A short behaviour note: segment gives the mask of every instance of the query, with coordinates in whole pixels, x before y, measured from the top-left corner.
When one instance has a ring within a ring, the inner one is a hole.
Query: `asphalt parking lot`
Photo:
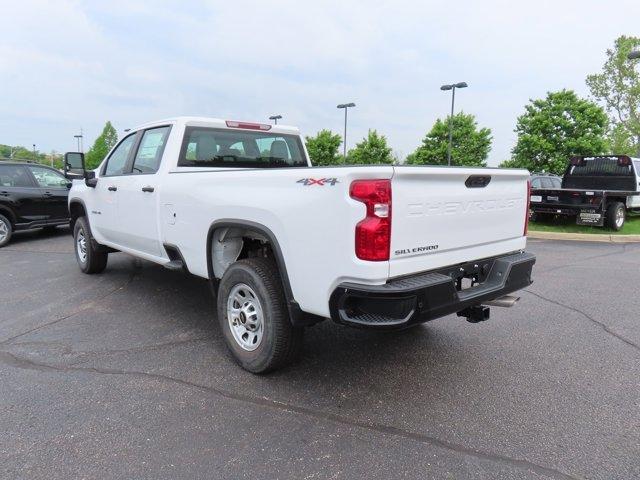
[[[311,478],[423,478],[452,479],[483,478],[632,479],[640,476],[640,245],[530,241],[530,250],[539,255],[533,283],[514,309],[492,309],[492,320],[476,326],[451,316],[400,333],[384,334],[350,329],[325,322],[307,331],[304,356],[297,365],[267,376],[255,376],[238,368],[227,354],[214,315],[207,282],[120,254],[111,255],[106,273],[87,277],[77,269],[68,229],[52,234],[38,232],[19,234],[0,254],[0,479],[137,478]]]

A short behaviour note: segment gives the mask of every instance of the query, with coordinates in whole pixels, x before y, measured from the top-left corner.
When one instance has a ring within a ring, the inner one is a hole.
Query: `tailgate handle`
[[[467,188],[484,188],[489,184],[491,180],[491,176],[472,175],[466,179],[465,184]]]

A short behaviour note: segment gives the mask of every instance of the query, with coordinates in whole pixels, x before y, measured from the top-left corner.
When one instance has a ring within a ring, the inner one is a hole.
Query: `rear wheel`
[[[13,228],[11,223],[8,218],[3,215],[0,215],[0,248],[4,246],[9,243],[13,232]]]
[[[90,274],[99,273],[103,271],[107,265],[108,253],[97,249],[96,244],[92,237],[86,217],[81,217],[77,219],[74,228],[74,237],[75,255],[81,270],[85,273]]]
[[[299,352],[303,338],[303,329],[293,327],[290,321],[282,288],[282,284],[277,268],[273,262],[265,258],[251,258],[237,261],[228,268],[220,282],[217,298],[217,315],[228,347],[236,361],[245,369],[254,373],[265,373],[282,367],[293,361]]]
[[[619,231],[624,225],[626,218],[626,209],[624,204],[620,202],[612,202],[608,207],[606,213],[606,225],[611,229],[615,231]]]

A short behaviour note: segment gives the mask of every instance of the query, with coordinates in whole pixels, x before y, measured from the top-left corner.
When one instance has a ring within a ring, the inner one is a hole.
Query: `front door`
[[[159,188],[158,173],[164,149],[170,130],[169,126],[147,129],[142,134],[139,144],[132,163],[131,172],[118,190],[119,198],[119,216],[123,232],[123,245],[144,253],[155,256],[162,256],[162,248],[158,224],[159,202]]]
[[[14,164],[0,164],[0,205],[3,210],[12,212],[15,217],[15,227],[18,229],[30,228],[32,226],[43,226],[46,222],[46,216],[44,204],[44,198],[39,188],[30,174],[24,165]]]
[[[112,152],[98,178],[94,193],[96,201],[90,203],[89,211],[90,225],[92,230],[98,237],[114,244],[126,246],[122,241],[126,236],[124,230],[125,226],[119,217],[118,206],[123,186],[129,178],[128,171],[129,160],[132,154],[136,139],[135,133],[124,138]]]
[[[52,225],[64,223],[69,217],[68,205],[69,181],[60,173],[52,169],[40,166],[30,165],[28,167],[35,179],[39,187],[44,198],[44,209],[47,216],[47,223]]]

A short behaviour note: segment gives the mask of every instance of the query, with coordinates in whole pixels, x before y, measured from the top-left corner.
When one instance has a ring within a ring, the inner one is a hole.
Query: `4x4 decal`
[[[304,178],[297,181],[296,183],[301,183],[305,186],[310,186],[314,185],[323,186],[327,185],[335,186],[336,183],[340,183],[337,178],[323,178],[319,179],[311,178]]]

